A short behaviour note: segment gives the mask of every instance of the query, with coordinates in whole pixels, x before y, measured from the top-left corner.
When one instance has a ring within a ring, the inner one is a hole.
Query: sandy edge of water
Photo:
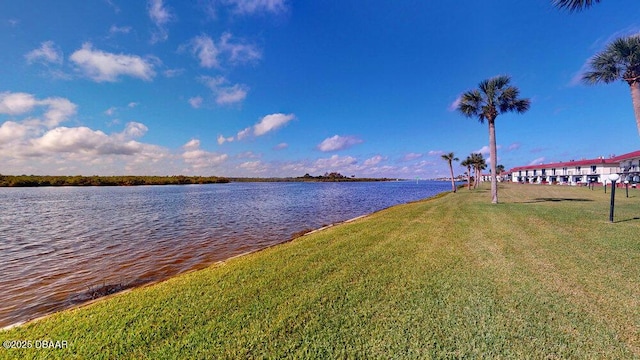
[[[387,208],[371,213],[363,215],[343,221],[334,223],[312,230],[301,235],[288,240],[267,246],[266,247],[245,252],[213,263],[202,268],[192,269],[165,279],[150,282],[140,286],[131,288],[84,302],[80,304],[31,319],[19,322],[0,328],[0,333],[14,328],[33,323],[43,320],[63,311],[75,310],[81,308],[92,305],[97,302],[107,300],[115,296],[127,293],[134,290],[158,284],[178,276],[205,269],[211,267],[215,267],[223,265],[230,260],[268,249],[272,247],[287,243],[308,235],[322,231],[335,226],[352,222],[372,215],[380,211],[386,210]]]

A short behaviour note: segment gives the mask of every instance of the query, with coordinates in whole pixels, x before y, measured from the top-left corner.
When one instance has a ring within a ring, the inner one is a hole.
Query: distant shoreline
[[[54,176],[32,175],[0,175],[0,187],[58,187],[81,186],[133,186],[156,185],[183,185],[206,184],[220,184],[234,182],[370,182],[395,181],[399,179],[383,178],[327,177],[322,176],[314,177],[257,178],[247,178],[237,177],[233,178],[212,176],[208,177],[198,176],[85,176]]]

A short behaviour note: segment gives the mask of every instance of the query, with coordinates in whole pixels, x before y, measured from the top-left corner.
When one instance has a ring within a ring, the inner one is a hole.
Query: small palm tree
[[[567,9],[570,11],[579,11],[590,7],[595,4],[600,2],[600,0],[553,0],[553,5],[559,8],[563,9]]]
[[[453,170],[452,163],[454,161],[459,161],[459,159],[455,156],[453,152],[451,152],[447,154],[444,154],[441,156],[443,160],[447,161],[450,169],[451,182],[452,186],[452,190],[455,194],[456,190]]]
[[[460,165],[466,167],[467,169],[467,173],[466,171],[467,177],[467,186],[468,190],[471,190],[471,168],[473,165],[472,159],[471,156],[468,156],[467,158],[460,163]]]
[[[606,49],[594,56],[589,62],[590,70],[583,74],[582,78],[587,84],[610,83],[620,80],[625,81],[630,87],[632,100],[637,128],[640,135],[640,35],[635,35],[627,37],[619,38],[608,45]]]
[[[525,98],[519,98],[519,90],[517,87],[510,85],[511,78],[508,76],[497,76],[480,82],[478,89],[464,93],[461,98],[458,106],[458,110],[467,117],[477,117],[481,124],[487,121],[489,128],[489,139],[491,170],[491,185],[492,203],[498,203],[498,195],[496,174],[497,152],[495,129],[495,119],[501,114],[514,111],[518,113],[524,113],[530,108],[530,100]]]
[[[486,162],[482,154],[480,153],[472,153],[471,156],[471,162],[474,168],[475,175],[474,182],[474,190],[479,185],[482,174],[482,170],[486,169]]]

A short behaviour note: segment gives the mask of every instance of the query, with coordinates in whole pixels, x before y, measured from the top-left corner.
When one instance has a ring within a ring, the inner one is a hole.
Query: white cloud
[[[353,165],[357,163],[357,159],[351,156],[347,156],[341,157],[337,155],[334,155],[329,158],[321,158],[316,160],[314,164],[316,168],[323,169],[326,171],[335,171],[344,170],[344,168],[350,165]]]
[[[448,107],[448,111],[452,112],[457,110],[459,105],[460,105],[462,97],[460,96],[458,96]]]
[[[191,43],[190,43],[193,55],[197,57],[199,61],[201,66],[205,68],[210,68],[214,67],[217,68],[220,66],[218,60],[219,51],[213,41],[209,36],[205,35],[200,35],[191,40]]]
[[[403,156],[402,161],[411,161],[422,157],[424,155],[420,153],[408,153]]]
[[[226,0],[225,3],[231,6],[234,12],[240,14],[251,14],[267,12],[274,13],[280,13],[286,11],[287,8],[285,0]]]
[[[25,93],[16,93],[4,92],[0,94],[0,114],[6,114],[13,115],[22,114],[30,111],[37,105],[37,101],[33,95]]]
[[[93,130],[87,127],[58,127],[48,131],[41,137],[31,140],[32,150],[31,155],[43,156],[47,154],[56,153],[73,153],[97,155],[134,155],[143,152],[149,145],[143,144],[131,139],[143,136],[147,132],[147,127],[140,123],[131,122],[127,124],[123,132],[108,135],[99,130]]]
[[[155,31],[152,33],[152,37],[151,42],[154,43],[167,40],[168,38],[168,32],[166,26],[174,17],[172,13],[165,7],[162,0],[150,0],[148,4],[148,14],[150,18],[156,27]]]
[[[509,145],[507,149],[509,151],[513,151],[521,148],[521,144],[516,142]]]
[[[236,84],[230,87],[220,87],[216,89],[216,103],[220,105],[226,105],[241,102],[246,98],[248,91],[248,87],[240,84]]]
[[[57,47],[55,45],[53,41],[46,41],[41,44],[41,47],[33,50],[24,55],[28,63],[40,62],[45,63],[63,64],[63,54],[61,50]]]
[[[135,55],[118,55],[93,49],[91,43],[84,43],[81,49],[76,51],[71,55],[70,60],[74,62],[80,71],[86,76],[97,82],[116,82],[121,75],[139,78],[148,81],[152,79],[155,75],[152,62]]]
[[[481,148],[475,151],[472,152],[474,153],[478,153],[489,156],[488,155],[490,154],[490,147],[487,145],[486,145]],[[496,148],[497,149],[501,149],[502,147],[501,145],[497,145]]]
[[[111,35],[120,34],[127,34],[131,31],[132,27],[130,26],[125,26],[119,27],[115,25],[112,25],[109,30],[109,32]]]
[[[235,140],[239,141],[245,139],[251,135],[257,136],[261,136],[269,132],[274,131],[296,118],[294,114],[287,114],[277,113],[264,116],[260,121],[253,126],[245,128],[237,133],[235,137],[225,137],[222,135],[218,135],[218,144],[221,145],[227,142],[231,142]]]
[[[4,92],[0,94],[0,114],[19,115],[28,113],[38,106],[43,106],[47,108],[43,115],[44,121],[34,120],[51,128],[65,121],[76,112],[77,106],[68,100],[63,98],[54,97],[41,100],[37,100],[33,95],[25,93],[16,93]]]
[[[111,107],[105,111],[104,114],[108,116],[113,116],[116,112],[117,108],[115,107]]]
[[[227,138],[222,135],[219,135],[217,139],[218,144],[221,145],[225,143],[226,142],[232,142],[234,141],[234,137],[229,137]]]
[[[281,143],[277,144],[273,149],[276,150],[282,150],[288,148],[288,144],[286,143]]]
[[[201,107],[203,100],[203,98],[199,96],[195,96],[197,97],[190,98],[188,101],[191,106],[196,109]]]
[[[140,104],[136,102],[131,102],[129,103],[128,103],[127,107],[132,108],[134,108]]]
[[[65,121],[70,117],[76,113],[77,105],[76,105],[67,99],[63,98],[56,97],[54,98],[47,98],[43,100],[38,101],[38,105],[48,106],[48,110],[44,114],[44,125],[50,128],[56,126]]]
[[[2,144],[4,144],[20,139],[27,137],[29,133],[34,132],[34,129],[26,125],[11,121],[5,121],[0,127],[0,150]]]
[[[200,141],[197,139],[192,139],[184,145],[183,146],[184,149],[187,150],[194,150],[198,149],[200,145]]]
[[[237,138],[238,140],[242,140],[249,136],[251,132],[251,127],[248,127],[242,130],[237,133]]]
[[[488,155],[490,153],[490,149],[489,146],[483,146],[483,147],[473,152],[475,153],[479,153],[484,155]]]
[[[354,136],[345,136],[333,135],[335,136],[326,139],[321,142],[317,147],[320,151],[327,152],[347,149],[364,141]]]
[[[192,150],[188,150],[183,153],[182,156],[185,162],[190,165],[197,170],[212,168],[220,165],[226,161],[229,155],[223,154],[214,153],[199,149],[194,149]]]
[[[262,55],[255,45],[232,41],[233,35],[227,32],[220,37],[220,50],[227,55],[230,63],[235,64],[250,62],[260,59]]]
[[[428,155],[431,156],[438,156],[444,154],[444,151],[440,150],[432,150],[428,152]]]
[[[540,157],[531,161],[528,165],[539,165],[544,163],[545,159],[545,157]]]
[[[141,123],[135,122],[130,122],[128,123],[127,123],[124,130],[121,134],[124,138],[138,138],[144,136],[148,130],[148,127]]]
[[[254,134],[257,136],[261,136],[269,132],[277,129],[283,126],[287,123],[295,118],[295,114],[287,114],[277,113],[264,116],[254,127]]]
[[[251,161],[242,163],[238,166],[241,168],[250,171],[251,173],[255,173],[258,174],[266,172],[268,168],[265,164],[258,160],[256,161]]]
[[[374,166],[387,159],[387,158],[380,155],[377,155],[364,161],[363,164],[366,167]]]
[[[237,65],[252,62],[259,60],[262,56],[261,52],[255,45],[242,42],[243,41],[234,41],[233,35],[228,32],[224,32],[220,38],[217,44],[212,38],[204,34],[195,37],[188,43],[187,47],[190,47],[192,53],[199,61],[200,66],[206,68],[222,68],[221,59],[222,56],[230,65]]]
[[[176,77],[182,74],[186,70],[179,68],[181,69],[168,69],[163,71],[163,75],[168,78],[171,78]]]
[[[240,84],[236,84],[231,86],[225,85],[229,82],[222,76],[214,77],[206,76],[202,76],[198,79],[205,84],[212,92],[215,98],[216,103],[220,105],[229,105],[243,101],[246,97],[249,90],[247,86]]]

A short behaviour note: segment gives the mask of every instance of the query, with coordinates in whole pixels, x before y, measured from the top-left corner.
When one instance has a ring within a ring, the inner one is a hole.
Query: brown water
[[[161,280],[192,269],[200,268],[230,257],[285,241],[298,232],[345,220],[398,204],[431,196],[450,189],[450,182],[387,182],[383,183],[240,183],[180,186],[30,188],[0,188],[0,327],[24,321],[76,305],[101,295],[150,282]]]

